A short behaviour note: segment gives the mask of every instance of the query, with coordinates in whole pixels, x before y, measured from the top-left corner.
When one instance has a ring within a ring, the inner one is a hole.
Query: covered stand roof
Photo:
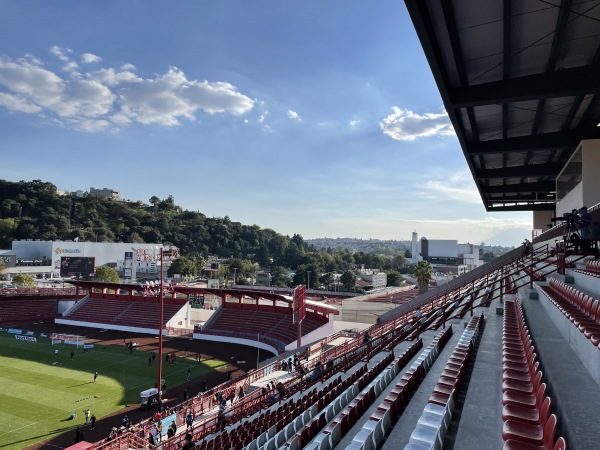
[[[555,179],[581,140],[600,138],[600,6],[600,2],[574,2],[570,0],[478,0],[405,0],[406,4],[484,204],[487,211],[516,211],[555,210]]]

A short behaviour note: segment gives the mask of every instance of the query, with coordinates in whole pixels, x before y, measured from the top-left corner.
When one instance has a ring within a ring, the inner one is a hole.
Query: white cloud
[[[383,133],[396,140],[411,141],[422,137],[435,136],[449,136],[455,134],[446,112],[438,113],[428,113],[423,115],[419,115],[409,110],[403,110],[397,107],[393,107],[393,113],[388,116],[380,123],[380,127]]]
[[[240,116],[253,108],[255,100],[241,93],[231,83],[190,80],[180,69],[172,67],[164,74],[144,79],[133,72],[136,68],[130,64],[123,65],[120,70],[105,68],[94,71],[81,73],[76,71],[77,63],[68,56],[72,50],[54,46],[49,51],[62,62],[62,69],[72,72],[65,78],[43,66],[40,60],[29,55],[16,60],[0,57],[0,85],[6,92],[0,93],[0,106],[10,111],[48,116],[51,122],[86,132],[97,132],[137,123],[169,126],[178,125],[183,118],[193,121],[200,110],[208,114],[227,113]],[[101,58],[88,52],[80,56],[82,62],[99,62]]]
[[[39,106],[34,105],[21,98],[18,96],[2,93],[0,93],[0,106],[3,106],[9,110],[14,111],[26,113],[39,113],[44,109]]]
[[[292,110],[288,110],[287,115],[291,120],[301,121],[302,120],[298,113]]]
[[[66,72],[71,72],[77,69],[78,68],[78,64],[74,61],[68,61],[62,66],[62,70]]]
[[[130,71],[125,70],[120,72],[118,72],[111,68],[107,69],[101,69],[97,71],[91,72],[87,74],[87,77],[109,86],[115,86],[121,83],[130,82],[134,82],[143,81],[138,76]]]
[[[350,120],[348,123],[350,127],[354,128],[355,127],[360,124],[361,121],[359,120]]]
[[[85,64],[91,63],[95,63],[101,61],[101,59],[99,56],[89,53],[83,53],[81,56],[81,62]]]
[[[54,46],[50,48],[50,52],[56,56],[57,56],[60,61],[66,62],[70,60],[70,58],[65,54],[70,53],[72,53],[72,50],[68,48],[62,48],[58,46]]]
[[[442,173],[439,179],[428,180],[423,183],[421,196],[425,198],[445,201],[450,200],[464,203],[477,204],[481,204],[481,199],[479,194],[469,173],[462,171],[449,175],[446,173]]]
[[[119,91],[121,111],[118,115],[120,120],[126,119],[144,124],[150,124],[154,123],[168,126],[179,125],[179,118],[194,119],[195,111],[202,110],[209,114],[222,113],[226,112],[236,115],[240,115],[252,109],[254,101],[248,97],[239,93],[233,85],[225,82],[210,83],[205,81],[188,80],[184,73],[176,68],[171,68],[167,73],[159,77],[128,85]]]
[[[257,120],[258,123],[263,123],[265,121],[266,117],[269,113],[269,111],[267,110],[261,114]]]

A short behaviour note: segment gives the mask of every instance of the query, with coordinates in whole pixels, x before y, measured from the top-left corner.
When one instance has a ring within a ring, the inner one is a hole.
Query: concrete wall
[[[582,167],[583,189],[582,204],[578,206],[591,206],[600,203],[600,177],[598,176],[600,169],[600,139],[583,141],[581,145],[582,149]]]
[[[224,336],[220,336],[203,334],[198,334],[194,333],[193,338],[198,340],[218,342],[227,342],[241,345],[245,345],[266,350],[270,352],[274,355],[278,355],[278,352],[275,348],[268,344],[254,340]]]
[[[542,230],[542,232],[548,230],[547,225],[550,224],[555,225],[550,219],[555,216],[553,211],[533,211],[533,228]]]
[[[58,318],[55,319],[55,323],[82,327],[104,329],[116,330],[135,333],[142,333],[154,335],[158,335],[157,329],[151,329],[132,327],[117,325],[104,324],[63,319]],[[163,330],[163,336],[167,336],[167,330]]]

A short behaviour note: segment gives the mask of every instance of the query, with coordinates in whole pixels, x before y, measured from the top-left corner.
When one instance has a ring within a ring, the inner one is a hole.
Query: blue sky
[[[308,238],[339,237],[409,239],[413,230],[428,238],[516,245],[530,235],[531,213],[486,213],[480,199],[403,2],[396,0],[213,1],[93,0],[14,1],[0,0],[0,147],[1,151],[0,178],[12,181],[42,179],[69,191],[105,187],[119,190],[123,198],[147,201],[153,194],[163,199],[172,194],[177,204],[213,217],[221,217]]]

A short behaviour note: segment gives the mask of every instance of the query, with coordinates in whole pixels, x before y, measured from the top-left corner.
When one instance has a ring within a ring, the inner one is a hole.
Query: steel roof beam
[[[573,149],[577,147],[581,141],[592,139],[600,139],[600,128],[594,127],[595,128],[581,129],[570,131],[523,136],[517,137],[477,142],[472,142],[468,144],[468,153],[472,155],[483,154],[491,154],[521,152],[540,150],[546,150]]]
[[[513,193],[545,192],[547,193],[554,191],[556,187],[555,182],[551,181],[543,181],[545,182],[527,183],[511,184],[496,186],[489,186],[482,190],[482,194],[490,194]]]
[[[545,164],[511,167],[495,169],[478,170],[473,174],[477,178],[495,178],[528,177],[550,176],[555,177],[560,171],[564,167],[564,163],[554,163],[550,164]]]
[[[595,94],[600,93],[600,64],[568,69],[563,69],[552,72],[525,76],[508,80],[485,83],[470,86],[449,89],[450,102],[454,108],[462,108],[498,104],[505,102],[515,102],[551,98],[575,96],[582,94]]]

